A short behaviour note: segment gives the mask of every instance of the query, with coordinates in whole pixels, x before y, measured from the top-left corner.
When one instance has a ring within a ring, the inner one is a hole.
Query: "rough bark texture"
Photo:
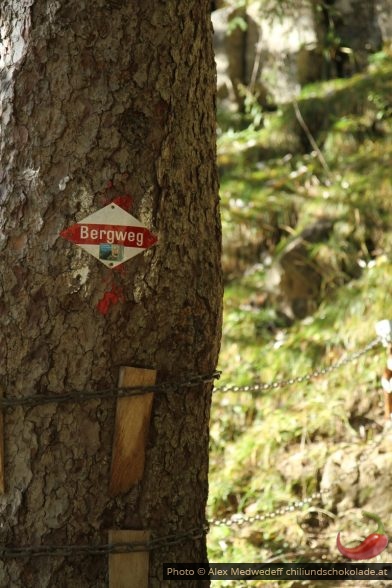
[[[215,79],[208,0],[94,0],[1,0],[1,60],[0,291],[1,389],[6,396],[106,388],[117,384],[118,366],[125,365],[158,369],[158,382],[213,371],[217,361],[221,314],[220,231],[218,208],[214,108]],[[210,385],[155,396],[144,480],[124,497],[109,499],[108,489],[115,404],[113,400],[14,409],[5,415],[6,494],[0,498],[0,542],[7,545],[98,543],[107,542],[107,529],[151,529],[156,536],[204,524],[207,489]],[[113,272],[81,249],[58,237],[60,231],[102,207],[108,200],[122,194],[133,195],[133,214],[159,236],[158,245],[124,264],[124,272]],[[93,588],[108,586],[106,557],[46,558],[0,561],[0,586]],[[168,586],[162,579],[162,562],[205,560],[205,541],[193,540],[151,553],[150,587]],[[104,317],[95,306],[113,282],[124,289],[125,301],[112,306]],[[209,583],[183,582],[188,588]]]

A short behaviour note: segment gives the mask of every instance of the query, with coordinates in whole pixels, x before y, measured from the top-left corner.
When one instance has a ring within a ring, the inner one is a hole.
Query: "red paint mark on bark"
[[[115,204],[127,211],[129,212],[131,210],[133,203],[133,198],[129,195],[122,195],[124,196],[119,196],[114,199],[113,202]]]
[[[100,313],[105,316],[108,312],[111,306],[120,302],[124,302],[124,297],[123,292],[121,287],[113,285],[110,291],[105,292],[103,296],[99,301],[97,305],[97,308]]]

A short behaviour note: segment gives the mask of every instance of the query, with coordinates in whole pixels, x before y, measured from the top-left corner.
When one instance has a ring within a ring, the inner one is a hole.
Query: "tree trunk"
[[[312,0],[313,9],[315,18],[315,29],[319,44],[319,50],[328,56],[323,62],[324,78],[343,77],[349,77],[366,66],[368,54],[377,51],[382,47],[382,37],[376,0],[328,0],[324,1],[318,0]]]
[[[333,4],[336,13],[334,17],[336,33],[340,39],[342,45],[350,47],[355,51],[365,53],[369,53],[377,51],[381,48],[382,42],[382,38],[380,28],[377,19],[376,0],[351,0],[351,3],[344,0],[337,0]]]
[[[101,389],[116,386],[120,365],[157,369],[159,382],[186,380],[190,375],[211,373],[216,365],[220,336],[221,304],[220,243],[217,172],[215,158],[215,76],[208,0],[126,0],[1,0],[1,74],[0,295],[1,331],[0,392],[9,397]],[[11,546],[106,543],[108,529],[150,529],[154,537],[204,525],[208,483],[208,426],[211,384],[205,384],[155,396],[143,481],[122,497],[110,498],[108,492],[116,400],[109,399],[14,408],[5,414],[5,494],[0,497],[0,543]],[[122,272],[112,271],[86,252],[59,236],[59,232],[103,207],[109,200],[121,195],[132,195],[132,214],[158,236],[158,244],[124,264]],[[0,586],[93,588],[108,586],[107,556],[82,556],[5,559],[0,563]],[[150,587],[168,586],[162,579],[162,562],[206,561],[205,539],[192,539],[150,553]],[[96,306],[110,288],[123,292],[123,298],[102,315]],[[208,582],[176,582],[177,587],[208,586]]]

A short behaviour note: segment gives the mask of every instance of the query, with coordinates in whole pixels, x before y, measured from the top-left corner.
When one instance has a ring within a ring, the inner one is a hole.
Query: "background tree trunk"
[[[175,381],[192,374],[209,373],[215,368],[219,347],[221,310],[220,239],[217,173],[215,159],[215,77],[208,0],[126,0],[99,0],[87,3],[79,0],[1,0],[1,137],[0,234],[1,390],[6,397],[100,389],[117,385],[119,365],[130,365],[158,369],[158,381]],[[110,500],[108,491],[115,408],[115,400],[14,409],[5,416],[6,495],[0,497],[0,542],[7,545],[98,543],[107,542],[107,529],[150,529],[158,536],[204,524],[207,490],[208,456],[208,426],[211,385],[203,385],[168,395],[155,395],[144,481],[123,497]],[[80,248],[58,237],[61,230],[80,220],[121,194],[131,194],[134,203],[131,212],[159,236],[158,245],[124,264],[124,272],[113,272]],[[0,563],[0,586],[107,587],[107,557],[7,559]],[[151,587],[162,586],[162,562],[201,561],[206,556],[204,539],[186,542],[151,553]],[[111,307],[104,317],[97,310],[96,304],[113,282],[124,291],[126,300]]]
[[[348,2],[344,0],[312,0],[315,20],[315,28],[320,47],[328,57],[324,59],[323,69],[325,78],[342,77],[349,77],[366,66],[368,55],[373,52],[380,50],[382,43],[382,37],[376,0],[352,0]],[[352,53],[346,51],[351,48]]]

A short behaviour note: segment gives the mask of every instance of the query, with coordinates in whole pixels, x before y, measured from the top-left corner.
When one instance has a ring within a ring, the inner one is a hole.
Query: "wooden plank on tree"
[[[109,588],[148,588],[149,562],[149,551],[142,551],[138,552],[130,552],[114,554],[109,554]],[[150,537],[150,531],[121,530],[109,530],[109,544],[135,542],[148,542]]]
[[[148,435],[153,398],[153,393],[149,393],[138,396],[119,398],[117,402],[112,458],[109,492],[112,497],[128,491],[136,483],[142,479],[145,460],[145,451]],[[119,387],[149,386],[156,383],[156,370],[128,367],[121,367],[119,377]]]

